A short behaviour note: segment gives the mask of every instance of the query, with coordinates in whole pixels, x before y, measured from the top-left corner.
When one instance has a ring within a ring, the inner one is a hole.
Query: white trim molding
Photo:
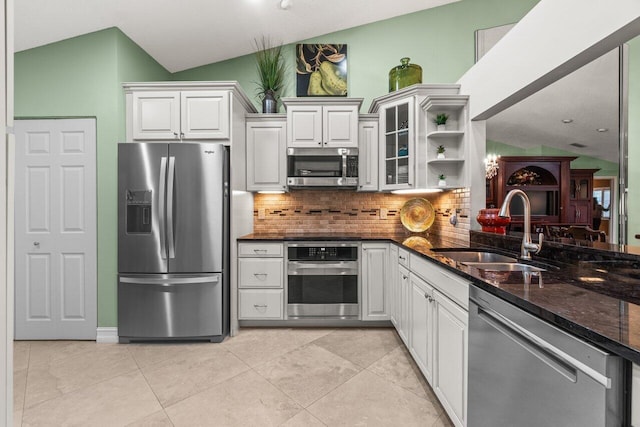
[[[119,343],[118,336],[118,327],[97,327],[96,342],[99,343]]]

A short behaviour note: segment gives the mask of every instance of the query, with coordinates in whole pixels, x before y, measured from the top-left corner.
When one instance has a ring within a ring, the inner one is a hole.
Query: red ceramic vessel
[[[510,222],[510,218],[505,218],[498,215],[500,209],[494,208],[487,209],[481,209],[476,219],[482,227],[482,231],[486,232],[490,232],[500,234],[506,234],[506,227]]]

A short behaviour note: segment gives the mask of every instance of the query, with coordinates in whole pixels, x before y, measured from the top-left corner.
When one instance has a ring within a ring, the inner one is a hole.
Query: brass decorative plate
[[[426,251],[432,248],[432,246],[428,239],[421,236],[411,236],[404,240],[402,244],[417,251],[422,252]]]
[[[430,228],[435,219],[435,212],[433,207],[428,200],[421,198],[415,198],[407,201],[401,209],[400,214],[401,221],[404,227],[410,231],[415,232],[422,232]]]

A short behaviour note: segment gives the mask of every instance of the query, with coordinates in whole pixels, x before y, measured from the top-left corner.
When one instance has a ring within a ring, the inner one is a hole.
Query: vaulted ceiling
[[[253,52],[253,40],[266,35],[272,40],[286,44],[454,2],[458,0],[209,0],[20,0],[15,2],[15,51],[24,50],[107,28],[117,27],[172,73],[246,54]]]

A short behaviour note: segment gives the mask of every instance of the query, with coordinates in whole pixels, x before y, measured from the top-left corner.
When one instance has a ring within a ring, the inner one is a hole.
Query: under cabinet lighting
[[[403,189],[401,190],[394,190],[390,192],[393,194],[401,195],[414,194],[420,194],[435,193],[444,191],[441,189]]]
[[[282,190],[264,190],[262,191],[258,191],[259,194],[283,194],[286,192]]]

